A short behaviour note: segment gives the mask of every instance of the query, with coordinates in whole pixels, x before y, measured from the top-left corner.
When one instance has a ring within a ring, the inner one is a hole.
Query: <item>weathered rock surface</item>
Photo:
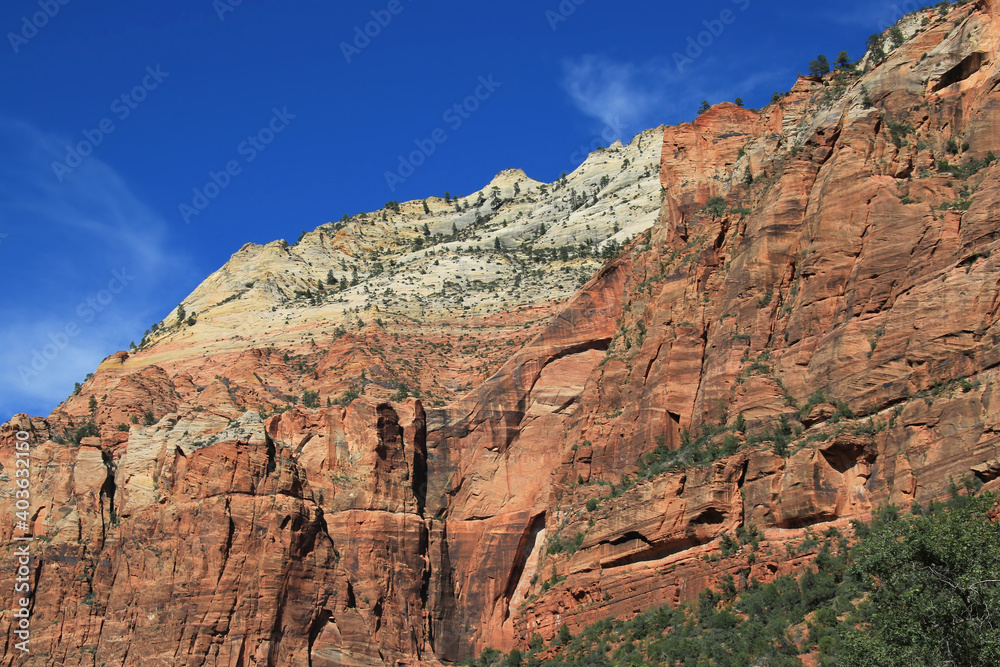
[[[485,192],[480,217],[434,198],[363,216],[307,234],[299,243],[245,247],[184,302],[195,323],[177,325],[175,312],[138,350],[114,355],[48,419],[19,416],[0,430],[0,535],[21,534],[14,524],[15,433],[27,430],[31,443],[32,654],[17,655],[10,611],[0,612],[6,664],[333,665],[438,664],[490,646],[506,649],[604,618],[691,599],[723,578],[766,580],[810,562],[810,537],[833,528],[843,532],[878,506],[942,498],[957,483],[1000,490],[1000,415],[996,382],[1000,357],[1000,168],[989,152],[1000,152],[1000,4],[994,0],[902,22],[908,40],[866,73],[800,80],[788,96],[759,112],[720,104],[691,123],[659,131],[659,184],[643,177],[650,135],[596,154],[563,185],[543,186],[518,172],[503,172]],[[559,246],[586,242],[587,224],[597,245],[639,233],[618,257],[600,267],[594,257],[559,258]],[[490,276],[461,297],[440,281],[454,270]],[[516,253],[496,251],[529,242],[546,255],[527,278]],[[71,442],[68,436],[91,420],[100,434]],[[547,279],[566,268],[568,281],[546,290]],[[14,571],[13,547],[5,548],[0,566]],[[329,270],[339,283],[317,294]],[[303,405],[285,396],[319,391]],[[598,270],[578,292],[576,276]],[[434,238],[433,253],[413,244]]]
[[[647,251],[632,249],[618,329],[602,367],[588,382],[580,408],[569,422],[564,447],[578,445],[556,474],[546,529],[551,539],[579,545],[540,562],[541,578],[554,566],[559,579],[522,609],[516,624],[521,643],[535,631],[549,639],[564,621],[575,628],[610,614],[631,614],[658,603],[690,599],[725,573],[767,579],[796,561],[776,545],[797,545],[812,531],[840,528],[888,501],[904,507],[948,495],[951,484],[975,479],[997,489],[996,370],[1000,294],[994,248],[1000,235],[998,164],[981,165],[1000,149],[1000,136],[988,129],[998,116],[997,7],[987,11],[958,10],[923,29],[911,24],[911,39],[860,80],[832,75],[821,81],[803,79],[785,99],[757,114],[729,105],[718,105],[691,124],[665,130],[661,177],[666,194],[662,223],[652,230]],[[641,472],[640,457],[660,443],[673,450],[700,434],[717,433],[702,440],[721,447],[725,433],[737,441],[770,438],[704,468],[687,468],[640,480],[619,497],[594,483],[622,485],[621,475]],[[709,564],[702,557],[720,554],[721,537],[751,524],[762,530],[764,547]],[[780,457],[769,450],[784,418],[788,453]],[[938,162],[945,159],[957,164],[981,163],[956,174]],[[702,209],[712,196],[727,199],[722,211]],[[983,53],[979,70],[963,66],[970,53]],[[595,513],[582,507],[588,498],[601,499]]]

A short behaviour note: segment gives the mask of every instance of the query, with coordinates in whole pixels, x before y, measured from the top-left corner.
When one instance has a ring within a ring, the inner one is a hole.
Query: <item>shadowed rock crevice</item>
[[[417,504],[417,512],[420,516],[424,515],[428,485],[426,416],[421,403],[417,401],[415,408],[413,427],[412,459],[410,463],[411,471],[411,488]]]
[[[376,426],[378,435],[378,440],[376,448],[376,454],[380,460],[385,461],[389,458],[389,448],[399,448],[402,444],[403,431],[399,424],[399,419],[398,415],[391,405],[384,403],[376,407],[378,417]]]
[[[707,508],[701,512],[691,520],[690,525],[709,525],[720,524],[724,522],[726,517],[725,513],[716,508]]]
[[[866,456],[866,448],[861,444],[850,442],[836,441],[824,449],[820,450],[821,454],[834,470],[842,474],[857,466],[859,462]]]
[[[451,560],[447,526],[445,521],[432,521],[430,556],[431,587],[429,593],[429,640],[436,656],[444,660],[457,661],[469,653],[471,642],[462,629],[463,618],[459,611],[455,593],[454,576],[454,567]]]
[[[330,621],[333,615],[331,611],[324,608],[314,618],[308,630],[308,645],[309,667],[313,665],[312,655],[314,646],[317,638],[322,630]]]
[[[634,531],[629,531],[607,544],[613,547],[632,548],[618,556],[613,556],[602,561],[600,565],[604,568],[615,568],[643,562],[660,560],[695,546],[703,542],[693,537],[674,539],[658,542],[651,542],[641,533]]]
[[[809,516],[789,518],[775,523],[776,527],[787,529],[798,529],[807,528],[818,524],[827,523],[836,519],[837,515],[833,512],[819,511]]]
[[[277,467],[276,461],[277,457],[276,445],[269,435],[264,434],[267,451],[267,461],[266,474],[269,475],[275,471]]]
[[[643,544],[647,546],[652,546],[652,544],[645,536],[638,532],[634,531],[629,531],[610,541],[609,544],[613,546],[617,546],[634,542]]]
[[[987,483],[1000,477],[1000,459],[993,459],[984,463],[972,467],[971,471],[980,482]]]
[[[504,620],[510,615],[509,604],[521,580],[529,556],[535,548],[538,536],[545,527],[546,512],[542,512],[534,517],[529,523],[519,542],[508,580],[503,595],[506,610]]]
[[[937,84],[933,87],[932,92],[937,92],[949,86],[964,80],[968,78],[981,69],[984,60],[985,54],[981,52],[973,52],[962,60],[961,62],[943,74]]]
[[[357,602],[352,583],[349,580],[346,585],[346,589],[347,599],[345,604],[347,609],[357,609]]]
[[[115,465],[110,453],[102,450],[102,457],[107,471],[107,475],[100,491],[100,494],[107,506],[108,519],[107,523],[112,524],[116,524],[118,520],[115,507],[115,499],[117,491],[117,487],[115,479]]]

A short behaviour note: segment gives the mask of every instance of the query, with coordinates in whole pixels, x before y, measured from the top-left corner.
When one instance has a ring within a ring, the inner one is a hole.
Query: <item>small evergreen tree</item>
[[[870,57],[870,61],[876,64],[880,63],[885,58],[885,54],[883,44],[883,38],[881,34],[876,33],[871,35],[870,35],[866,43],[867,50]]]
[[[836,69],[843,71],[846,71],[852,69],[852,66],[849,55],[847,51],[841,50],[838,55],[835,62]]]
[[[710,103],[706,100],[704,100],[699,107],[698,112],[698,116],[708,111],[711,107]]]
[[[894,25],[889,32],[889,36],[892,43],[894,47],[898,47],[904,43],[905,37],[902,32],[898,25]]]
[[[809,67],[810,76],[817,77],[822,77],[830,72],[830,66],[827,57],[821,53],[817,58],[811,61]]]

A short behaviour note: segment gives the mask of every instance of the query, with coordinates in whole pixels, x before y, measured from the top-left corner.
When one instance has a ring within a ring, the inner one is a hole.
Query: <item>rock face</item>
[[[96,375],[56,409],[55,418],[73,426],[89,417],[89,396],[101,399],[96,421],[113,429],[152,409],[156,419],[176,410],[185,413],[199,406],[229,420],[250,409],[269,414],[301,399],[304,391],[318,392],[323,402],[364,394],[378,401],[408,395],[421,396],[430,406],[444,407],[496,372],[509,356],[537,333],[620,245],[653,226],[658,217],[662,192],[657,178],[662,131],[656,128],[639,134],[626,146],[618,142],[589,156],[579,168],[552,184],[539,183],[515,168],[501,172],[484,189],[471,195],[389,204],[381,211],[348,216],[303,235],[294,245],[280,240],[265,245],[245,244],[162,321],[154,324],[136,351],[109,356]],[[140,371],[169,375],[174,396],[167,405],[130,390]]]
[[[336,665],[439,664],[491,646],[507,649],[597,620],[691,599],[726,576],[764,580],[809,562],[813,534],[841,530],[887,501],[903,507],[947,495],[955,484],[1000,489],[1000,422],[996,378],[1000,361],[1000,169],[991,152],[1000,152],[1000,5],[991,1],[903,20],[906,41],[865,72],[800,80],[787,96],[758,113],[724,103],[683,125],[596,154],[565,180],[544,187],[519,172],[503,172],[467,210],[436,198],[322,227],[297,243],[245,247],[186,300],[183,324],[174,312],[132,354],[118,353],[47,419],[19,416],[0,429],[0,534],[15,535],[16,433],[29,433],[31,444],[31,654],[19,656],[12,611],[0,613],[6,665]],[[639,235],[603,266],[593,255],[627,235]],[[458,269],[465,294],[438,281]],[[0,566],[16,571],[15,546],[6,546]],[[13,609],[10,588],[0,593],[3,610]],[[593,275],[578,291],[575,275]],[[659,169],[642,163],[654,151]]]

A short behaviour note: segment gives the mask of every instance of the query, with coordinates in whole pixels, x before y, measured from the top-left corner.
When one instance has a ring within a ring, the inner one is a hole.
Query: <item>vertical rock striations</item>
[[[906,42],[862,71],[800,79],[788,95],[759,112],[722,103],[690,123],[646,133],[591,156],[579,170],[548,186],[509,170],[475,196],[406,203],[325,226],[292,245],[246,246],[185,301],[187,320],[172,314],[134,351],[114,355],[47,419],[18,416],[0,429],[0,533],[13,533],[14,434],[32,434],[32,654],[15,652],[11,611],[0,612],[9,665],[433,665],[491,646],[506,649],[604,618],[687,600],[724,578],[767,580],[813,559],[813,535],[848,526],[887,501],[902,506],[945,496],[954,484],[1000,489],[1000,426],[996,380],[1000,361],[1000,165],[1000,7],[992,0],[903,19]],[[13,569],[13,547],[7,547],[0,566]]]

